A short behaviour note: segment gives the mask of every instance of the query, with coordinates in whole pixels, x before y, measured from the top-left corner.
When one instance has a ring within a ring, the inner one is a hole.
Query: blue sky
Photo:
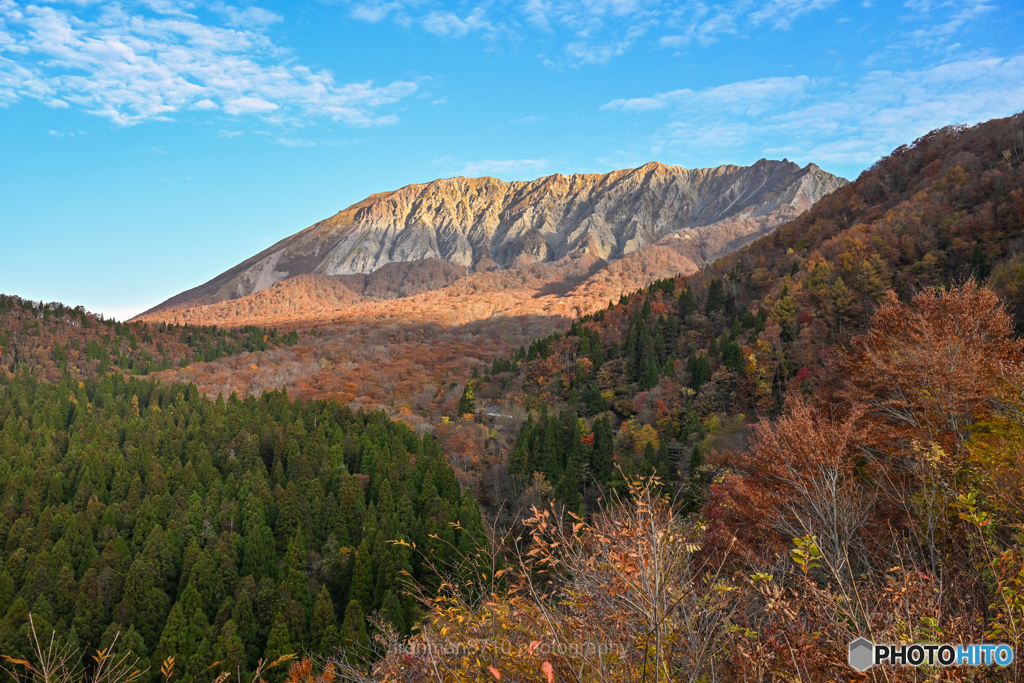
[[[430,0],[216,3],[171,0],[0,2],[0,292],[78,305],[122,319],[203,282],[279,240],[374,192],[453,175],[529,179],[552,173],[602,172],[655,160],[688,167],[751,163],[762,157],[811,162],[852,179],[889,150],[939,126],[1006,116],[1024,108],[1024,8],[1001,0],[866,2],[827,0],[731,0],[715,3],[644,0],[530,0],[444,3]]]

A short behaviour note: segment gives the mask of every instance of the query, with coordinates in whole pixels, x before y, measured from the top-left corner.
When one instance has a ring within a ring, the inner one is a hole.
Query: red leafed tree
[[[907,451],[915,440],[918,444],[938,443],[950,454],[958,453],[974,421],[991,413],[996,406],[996,394],[993,389],[1005,373],[1017,372],[1023,343],[1010,338],[1013,323],[995,293],[970,281],[947,291],[925,290],[905,304],[891,294],[873,317],[871,331],[854,340],[854,351],[837,369],[844,379],[841,392],[848,405],[866,404],[871,446],[886,455]]]
[[[784,415],[775,422],[763,420],[755,426],[755,436],[748,451],[718,455],[719,464],[730,469],[721,484],[712,486],[707,515],[725,522],[720,529],[736,536],[733,550],[745,555],[754,566],[762,565],[788,545],[793,537],[817,536],[821,551],[840,575],[849,576],[846,566],[848,550],[858,544],[858,532],[868,521],[873,496],[866,493],[854,475],[854,468],[863,439],[858,412],[842,416],[822,413],[809,406],[798,394],[787,399]]]

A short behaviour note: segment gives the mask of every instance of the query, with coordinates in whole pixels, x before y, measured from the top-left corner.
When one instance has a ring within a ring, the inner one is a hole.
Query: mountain
[[[368,287],[362,278],[341,278],[344,285],[379,298],[391,298],[450,284],[454,274],[437,265],[437,261],[456,265],[465,273],[585,257],[597,261],[615,261],[674,236],[669,251],[697,267],[748,242],[805,211],[819,199],[847,183],[811,164],[803,168],[792,162],[761,160],[748,167],[725,165],[708,169],[686,169],[653,162],[637,168],[602,174],[552,175],[528,182],[505,182],[491,177],[442,179],[373,195],[276,244],[200,286],[169,299],[147,313],[176,306],[195,306],[247,296],[296,275],[365,276],[397,262],[414,265],[392,269],[390,277],[406,284],[405,288]],[[440,280],[418,273],[425,267]],[[406,281],[421,281],[410,289]]]
[[[615,449],[617,465],[639,472],[654,466],[655,454],[645,453],[647,442],[666,449],[661,471],[682,484],[704,452],[739,450],[747,438],[746,416],[779,416],[788,397],[803,396],[837,412],[849,404],[851,389],[842,383],[878,364],[875,390],[934,404],[943,421],[954,412],[938,401],[978,380],[975,369],[992,360],[979,352],[970,371],[964,369],[966,343],[989,342],[996,334],[976,330],[992,321],[992,301],[1004,307],[1007,325],[997,335],[1006,337],[1012,323],[1020,340],[1024,326],[1024,113],[975,125],[941,128],[893,151],[851,182],[794,220],[686,278],[667,278],[574,322],[564,335],[556,332],[492,363],[474,386],[474,399],[497,416],[508,406],[526,406],[543,417],[517,436],[511,468],[527,475],[538,471],[554,482],[558,463],[549,460],[533,468],[521,453],[537,448],[551,420],[571,426],[604,414],[618,433]],[[853,354],[860,338],[882,322],[906,349],[874,352],[870,364]],[[561,493],[564,503],[596,502],[596,487]],[[582,439],[580,432],[552,425],[555,439]],[[920,329],[925,312],[941,322],[927,337]],[[898,384],[927,375],[929,389]],[[912,317],[907,301],[929,309]],[[938,369],[929,364],[939,352],[947,355]],[[1018,351],[1003,369],[1020,368]],[[566,440],[560,453],[573,453],[577,443]],[[879,369],[900,362],[903,373]],[[616,474],[604,467],[607,485]],[[995,399],[985,394],[977,406]]]

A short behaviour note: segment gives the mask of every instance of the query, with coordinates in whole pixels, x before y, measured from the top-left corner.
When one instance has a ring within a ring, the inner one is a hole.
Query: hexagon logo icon
[[[849,650],[848,661],[850,666],[859,672],[863,672],[873,665],[873,654],[874,646],[871,642],[864,638],[859,638],[849,644]]]

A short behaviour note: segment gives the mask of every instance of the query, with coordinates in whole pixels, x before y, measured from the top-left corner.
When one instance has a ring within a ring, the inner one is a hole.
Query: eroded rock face
[[[280,242],[207,283],[163,303],[159,308],[198,299],[206,301],[239,298],[298,274],[351,275],[372,273],[391,263],[435,259],[453,264],[468,273],[527,262],[551,262],[584,255],[607,261],[618,260],[674,235],[691,241],[683,251],[696,262],[703,262],[748,242],[809,208],[816,200],[847,183],[811,164],[803,169],[793,162],[760,160],[749,168],[729,165],[708,169],[686,169],[655,163],[601,175],[554,175],[527,182],[506,182],[489,177],[442,179],[372,196]]]

